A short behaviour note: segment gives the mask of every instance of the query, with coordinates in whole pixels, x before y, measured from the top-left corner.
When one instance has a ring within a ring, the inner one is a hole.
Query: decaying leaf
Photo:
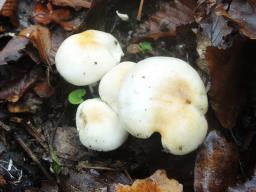
[[[0,186],[3,186],[7,184],[7,183],[3,176],[1,174],[0,177]]]
[[[76,172],[72,170],[68,170],[66,176],[64,175],[61,176],[61,191],[66,192],[83,192],[81,191],[90,192],[105,192],[107,191],[111,192],[115,192],[111,189],[114,183],[115,184],[120,183],[124,184],[128,184],[131,182],[130,181],[123,173],[110,171],[99,172],[96,170],[92,169],[91,171],[82,171]]]
[[[197,23],[198,23],[207,16],[210,15],[211,12],[213,7],[216,5],[217,1],[215,0],[198,0],[197,3],[197,5],[194,11],[194,15]]]
[[[7,107],[9,112],[12,113],[35,113],[39,110],[42,103],[42,100],[34,95],[35,94],[26,94],[20,101],[13,103],[8,103]]]
[[[31,25],[31,26],[22,30],[19,34],[19,36],[25,37],[29,39],[33,44],[33,46],[37,48],[40,56],[43,62],[50,65],[52,64],[49,57],[50,53],[52,47],[51,36],[49,29],[42,26],[36,25]]]
[[[1,15],[5,17],[9,17],[12,24],[13,25],[18,28],[19,22],[17,18],[17,14],[16,16],[19,0],[1,0],[0,5],[0,15]]]
[[[38,68],[34,68],[28,73],[23,76],[24,77],[14,79],[9,81],[1,82],[0,91],[0,100],[6,100],[10,102],[17,102],[30,87],[37,81],[41,74],[41,70]]]
[[[256,5],[249,1],[239,0],[233,0],[230,5],[227,12],[223,4],[220,4],[216,9],[217,14],[223,16],[238,25],[239,27],[240,32],[246,36],[252,39],[256,39]]]
[[[49,83],[46,78],[45,80],[44,80],[41,82],[36,83],[34,87],[33,88],[35,93],[39,96],[43,98],[47,98],[52,96],[54,93],[54,89]]]
[[[83,7],[84,8],[90,8],[92,3],[92,0],[51,0],[51,1],[54,5],[63,6],[67,6],[75,8]]]
[[[255,192],[256,190],[256,176],[253,176],[252,178],[244,183],[233,187],[229,187],[227,191],[228,192]]]
[[[180,26],[189,24],[193,22],[194,22],[193,12],[193,8],[189,7],[185,4],[180,1],[176,1],[173,3],[165,3],[161,6],[160,10],[153,15],[146,21],[142,24],[139,27],[135,32],[134,37],[135,39],[150,38],[154,39],[154,40],[167,36],[174,36],[176,33],[176,28]]]
[[[225,137],[218,131],[214,130],[209,133],[205,141],[197,155],[194,172],[194,188],[195,192],[218,192],[225,191],[228,186],[234,183],[238,169],[239,162],[238,159],[238,153],[234,144],[227,141]]]
[[[157,170],[155,173],[148,178],[141,180],[137,180],[130,186],[122,185],[120,184],[116,186],[115,191],[116,192],[162,192],[182,192],[183,190],[183,186],[177,181],[173,179],[169,179],[167,176],[165,171],[163,170]]]
[[[11,61],[16,61],[24,55],[24,50],[29,43],[29,41],[27,38],[18,36],[14,36],[1,51],[0,54],[0,65],[2,65],[6,64]]]
[[[235,42],[232,47],[225,50],[214,47],[208,47],[206,50],[206,60],[208,64],[209,70],[209,74],[211,78],[211,85],[209,93],[210,101],[211,105],[214,110],[217,117],[223,127],[228,128],[232,128],[236,125],[237,118],[243,109],[246,99],[246,93],[244,83],[246,80],[246,70],[248,63],[243,56],[243,42]]]
[[[63,8],[53,9],[52,5],[49,3],[48,2],[47,7],[42,4],[43,3],[37,2],[35,5],[33,13],[33,20],[37,23],[41,24],[46,25],[52,22],[56,23],[62,26],[65,30],[69,31],[77,28],[76,27],[75,25],[72,26],[72,24],[75,24],[74,22],[70,21],[71,17],[71,13],[69,9],[65,8]]]
[[[72,127],[58,127],[56,131],[53,143],[53,147],[54,147],[58,156],[62,158],[71,160],[76,161],[78,161],[85,153],[85,148],[81,146],[80,142],[79,141],[78,134],[76,128]]]

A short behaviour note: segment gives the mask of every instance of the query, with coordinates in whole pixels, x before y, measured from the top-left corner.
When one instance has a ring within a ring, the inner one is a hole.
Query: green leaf
[[[72,104],[76,105],[82,103],[84,101],[83,97],[85,96],[86,92],[84,89],[77,89],[69,93],[68,97],[68,101]]]
[[[53,172],[57,175],[61,172],[62,167],[57,155],[55,150],[54,150],[52,146],[50,146],[50,153],[52,161],[51,166],[52,167],[50,167]]]
[[[146,42],[143,42],[139,43],[139,47],[141,50],[141,51],[145,53],[153,51],[153,48],[150,42],[144,41]]]

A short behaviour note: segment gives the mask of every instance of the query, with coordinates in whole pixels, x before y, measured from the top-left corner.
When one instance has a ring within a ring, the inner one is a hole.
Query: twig
[[[1,121],[0,122],[0,127],[4,129],[4,130],[8,132],[12,130],[11,129],[10,126],[7,125]]]
[[[21,138],[16,135],[15,134],[15,138],[16,140],[24,150],[29,156],[37,165],[41,170],[43,173],[47,178],[50,182],[55,183],[55,180],[54,179],[42,165],[38,159],[30,149],[24,142]]]
[[[140,21],[142,16],[142,12],[144,4],[144,0],[140,0],[139,10],[138,11],[137,16],[137,20]]]

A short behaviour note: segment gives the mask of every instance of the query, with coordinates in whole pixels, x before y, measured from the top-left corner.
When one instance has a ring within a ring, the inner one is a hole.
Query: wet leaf
[[[51,1],[54,5],[63,6],[67,6],[75,8],[83,7],[84,8],[90,8],[92,3],[92,0],[51,0]]]
[[[36,94],[41,97],[43,98],[47,98],[52,96],[54,93],[54,89],[49,83],[47,79],[44,80],[44,81],[36,83],[36,84],[33,88]]]
[[[221,124],[225,128],[233,128],[236,124],[237,118],[243,109],[244,105],[246,101],[246,91],[244,85],[246,78],[246,69],[249,64],[243,56],[243,48],[244,44],[241,42],[235,42],[232,47],[225,50],[214,47],[208,47],[206,50],[206,60],[208,64],[209,70],[209,74],[211,78],[211,85],[209,93],[210,101],[211,105],[214,110],[217,117]]]
[[[140,25],[138,29],[136,29],[134,36],[135,39],[151,38],[155,40],[166,36],[174,36],[176,33],[176,28],[180,26],[186,25],[191,23],[194,22],[193,11],[193,7],[187,7],[189,6],[180,1],[176,1],[173,3],[166,3],[162,4],[160,10],[153,15],[146,21]]]
[[[49,57],[50,53],[52,47],[51,36],[49,29],[45,27],[37,25],[31,25],[31,26],[27,28],[22,30],[19,34],[19,36],[25,37],[29,39],[33,44],[34,47],[36,47],[43,62],[49,65],[51,65],[52,64]]]
[[[70,31],[76,29],[77,27],[75,22],[69,20],[72,18],[70,10],[66,8],[62,8],[54,9],[53,8],[49,2],[47,5],[47,7],[42,4],[39,2],[37,2],[34,8],[33,19],[35,22],[41,24],[46,25],[53,22],[62,26],[65,30]]]
[[[28,91],[31,86],[33,86],[38,79],[41,75],[42,71],[38,68],[35,68],[23,76],[19,78],[18,77],[15,79],[3,82],[1,82],[0,91],[0,100],[3,100],[11,102],[17,102],[23,95],[26,91]]]
[[[86,152],[84,147],[81,145],[79,140],[78,135],[76,128],[72,127],[58,127],[55,134],[53,144],[53,146],[56,150],[57,155],[62,158],[67,159],[74,161],[78,161],[85,153]]]
[[[1,15],[5,17],[9,17],[11,22],[13,26],[18,27],[19,23],[17,17],[17,12],[19,0],[1,0],[0,5],[0,15]]]
[[[98,172],[97,170],[93,169],[89,171],[81,171],[77,172],[71,169],[66,171],[68,173],[63,173],[63,175],[61,175],[61,191],[65,192],[69,192],[73,191],[78,192],[82,191],[91,192],[99,191],[100,192],[106,192],[104,191],[115,192],[112,188],[113,185],[119,183],[126,184],[130,183],[130,180],[121,172],[106,171],[102,172]]]
[[[241,0],[233,0],[230,5],[227,12],[224,5],[222,4],[221,4],[216,8],[217,14],[224,16],[226,18],[239,26],[239,29],[241,33],[248,37],[252,39],[256,39],[256,6],[253,2]]]
[[[214,130],[209,133],[206,139],[197,155],[194,172],[194,188],[195,192],[216,192],[225,191],[227,187],[235,182],[237,172],[239,163],[238,158],[238,153],[236,147],[233,143],[227,141],[225,137],[218,131]]]
[[[227,191],[228,192],[255,192],[256,190],[256,176],[253,176],[252,178],[244,183],[233,187],[229,187]]]
[[[24,37],[14,36],[1,51],[0,54],[0,65],[8,64],[8,62],[12,61],[16,61],[24,55],[24,50],[29,43],[29,41],[28,39]]]
[[[77,89],[75,90],[70,93],[69,93],[68,97],[68,101],[72,104],[76,105],[82,103],[84,101],[83,97],[85,96],[86,92],[84,89]]]
[[[116,186],[115,191],[116,192],[162,192],[182,192],[183,190],[183,186],[177,181],[173,179],[169,179],[167,176],[165,171],[163,170],[157,170],[155,173],[148,178],[139,180],[136,180],[131,186],[123,185],[120,184]]]

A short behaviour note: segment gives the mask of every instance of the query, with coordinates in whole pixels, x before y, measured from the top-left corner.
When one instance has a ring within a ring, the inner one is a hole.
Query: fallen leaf
[[[249,1],[239,0],[233,0],[229,6],[228,11],[225,8],[223,4],[218,5],[216,9],[216,13],[219,15],[223,16],[234,23],[238,25],[239,27],[240,32],[246,36],[252,39],[256,39],[256,5]]]
[[[225,38],[232,32],[233,28],[232,28],[227,24],[227,20],[223,17],[216,14],[215,9],[213,9],[209,16],[206,17],[200,21],[199,25],[202,30],[202,34],[208,38],[211,41],[212,45],[213,46],[224,49],[228,47],[228,45]]]
[[[119,172],[108,171],[100,172],[96,171],[98,170],[92,169],[88,171],[81,171],[77,172],[70,169],[70,170],[65,171],[68,172],[64,175],[61,175],[60,180],[61,178],[61,191],[66,192],[79,192],[83,191],[88,192],[104,192],[108,191],[110,192],[114,192],[115,191],[110,189],[114,184],[119,183],[127,184],[131,182],[130,181],[122,172]]]
[[[42,105],[42,100],[34,95],[35,94],[26,94],[20,101],[13,103],[8,103],[7,107],[9,112],[12,113],[35,113],[39,110],[41,105]]]
[[[61,6],[68,6],[73,8],[77,8],[81,7],[86,8],[90,8],[92,4],[92,0],[51,0],[51,1],[54,5]]]
[[[19,1],[20,0],[1,0],[0,5],[0,15],[1,15],[5,17],[9,17],[11,22],[13,26],[17,27],[19,26],[19,22],[17,18],[17,12]]]
[[[116,192],[182,192],[183,190],[183,186],[177,181],[173,179],[169,179],[167,176],[165,171],[163,170],[157,170],[155,173],[148,178],[140,180],[137,180],[130,186],[120,184],[116,186],[115,191]]]
[[[33,88],[35,93],[39,96],[43,98],[47,98],[52,96],[54,93],[54,89],[49,83],[47,79],[44,80],[44,81],[36,83],[34,87]]]
[[[189,7],[185,4],[179,1],[175,1],[174,3],[164,3],[159,10],[146,21],[139,26],[136,30],[133,36],[135,40],[147,38],[151,38],[155,40],[156,40],[162,37],[169,36],[175,36],[177,27],[189,24],[193,22],[194,22],[193,12],[193,8]]]
[[[3,186],[7,184],[7,183],[3,176],[1,174],[0,177],[0,186]]]
[[[227,140],[220,132],[214,130],[209,133],[206,139],[197,155],[195,164],[194,173],[194,188],[195,192],[218,192],[225,191],[228,186],[234,183],[238,169],[239,165],[238,156],[238,152],[235,145]]]
[[[28,38],[33,44],[33,46],[37,48],[40,56],[44,63],[49,64],[47,65],[52,65],[52,64],[49,57],[50,53],[52,47],[51,36],[49,29],[45,27],[37,25],[31,25],[31,26],[22,30],[19,34],[19,36]]]
[[[212,9],[216,4],[217,3],[216,0],[198,0],[197,3],[197,5],[194,11],[194,15],[197,23],[198,23],[203,19],[209,15],[212,11]]]
[[[77,28],[76,25],[77,24],[73,21],[70,21],[71,17],[72,17],[71,14],[70,10],[66,8],[62,8],[54,9],[53,8],[49,2],[47,5],[47,7],[42,4],[43,3],[37,2],[35,5],[33,12],[33,20],[37,23],[41,24],[46,25],[52,22],[56,23],[62,26],[65,30],[70,31],[71,31]]]
[[[217,117],[221,124],[225,128],[233,128],[236,124],[237,118],[242,111],[244,107],[246,100],[246,91],[244,85],[247,76],[246,69],[249,63],[247,63],[246,58],[243,57],[243,50],[244,42],[234,42],[233,46],[225,50],[214,47],[208,47],[206,50],[206,55],[205,57],[208,64],[209,69],[209,73],[211,80],[211,85],[209,93],[209,100],[212,107]]]
[[[41,70],[38,68],[33,68],[30,72],[19,78],[18,78],[3,82],[1,82],[0,91],[0,100],[3,100],[11,102],[17,102],[30,87],[37,81],[41,74]]]
[[[244,183],[233,187],[229,187],[227,191],[228,192],[255,192],[256,190],[256,176],[253,176],[252,178]]]
[[[86,151],[85,149],[80,143],[78,135],[76,128],[72,127],[58,127],[55,134],[53,144],[54,149],[55,149],[58,156],[62,158],[67,159],[74,161],[78,161],[85,153]]]
[[[0,54],[0,65],[4,65],[11,61],[18,61],[24,54],[25,53],[24,50],[29,43],[29,41],[27,38],[18,36],[14,36],[6,45],[1,51]]]

